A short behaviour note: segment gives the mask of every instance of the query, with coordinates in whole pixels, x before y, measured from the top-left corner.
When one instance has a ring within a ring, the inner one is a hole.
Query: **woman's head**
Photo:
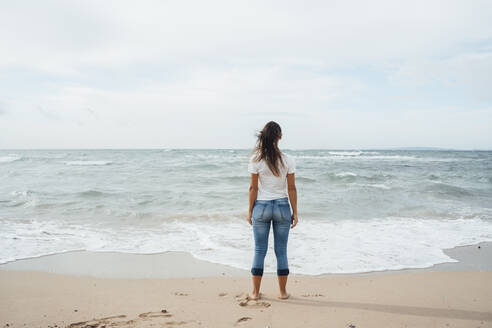
[[[281,153],[278,147],[278,142],[282,136],[282,132],[279,124],[273,121],[269,121],[264,127],[257,135],[257,139],[256,146],[254,150],[256,154],[255,160],[259,161],[264,158],[266,162],[273,174],[277,176],[280,174],[277,163],[280,162],[280,165],[285,165],[281,159]]]

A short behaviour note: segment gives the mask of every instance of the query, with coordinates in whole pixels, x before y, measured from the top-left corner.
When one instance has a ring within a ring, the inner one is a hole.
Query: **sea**
[[[52,254],[79,250],[147,254],[171,251],[186,251],[199,259],[249,270],[253,259],[252,227],[247,223],[249,177],[247,165],[251,149],[173,149],[119,150],[0,150],[0,263]],[[288,249],[289,266],[292,273],[314,275],[329,273],[351,273],[429,267],[439,263],[456,261],[444,254],[443,249],[492,241],[492,151],[333,150],[283,149],[297,161],[296,177],[299,225],[290,231]],[[276,272],[276,262],[272,235],[265,263],[267,272]]]

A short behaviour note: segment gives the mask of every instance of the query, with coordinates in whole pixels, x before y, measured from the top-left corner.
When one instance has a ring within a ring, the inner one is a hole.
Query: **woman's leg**
[[[262,276],[260,275],[252,275],[253,289],[252,293],[249,295],[249,299],[255,300],[259,299],[261,282],[262,278]]]
[[[286,290],[287,279],[289,272],[287,256],[287,246],[288,236],[290,229],[290,222],[286,220],[274,220],[273,224],[274,240],[274,247],[277,260],[277,273],[280,292],[280,298],[284,299],[290,297]]]
[[[268,246],[268,240],[270,228],[270,220],[266,221],[262,221],[254,218],[253,223],[253,230],[255,245],[255,250],[252,268],[251,271],[252,274],[253,290],[252,294],[249,296],[253,299],[259,298],[259,293],[261,281],[263,275],[264,261],[267,252]]]
[[[279,298],[283,299],[287,299],[290,295],[287,293],[286,288],[287,281],[288,275],[278,275],[278,282],[279,286],[280,294]]]

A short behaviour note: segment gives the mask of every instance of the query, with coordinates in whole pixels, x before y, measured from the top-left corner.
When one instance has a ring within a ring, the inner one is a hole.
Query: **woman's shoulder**
[[[282,153],[284,157],[284,163],[285,163],[287,167],[287,171],[290,175],[290,173],[295,173],[296,167],[296,163],[294,157],[288,154],[284,153]]]
[[[252,162],[259,162],[257,159],[257,155],[255,154],[253,154],[249,156],[249,160],[250,164]]]
[[[282,151],[281,153],[284,158],[289,161],[293,161],[294,160],[293,156],[290,155]]]
[[[258,160],[258,156],[255,154],[251,154],[249,158],[249,165],[257,167],[259,167],[263,164],[264,160],[262,159]]]

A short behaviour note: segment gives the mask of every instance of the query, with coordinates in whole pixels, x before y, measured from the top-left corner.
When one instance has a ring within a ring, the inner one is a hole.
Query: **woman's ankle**
[[[260,294],[262,294],[258,291],[253,291],[253,292],[249,294],[248,299],[253,300],[258,300],[260,298]]]

